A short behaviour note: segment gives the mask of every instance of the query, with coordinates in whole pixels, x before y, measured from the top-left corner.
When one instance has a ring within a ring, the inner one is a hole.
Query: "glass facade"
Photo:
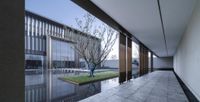
[[[30,12],[26,11],[25,16],[25,49],[26,63],[25,68],[28,69],[40,69],[41,66],[44,65],[45,61],[37,60],[39,56],[43,58],[43,60],[48,57],[47,53],[46,48],[47,50],[47,37],[45,36],[52,36],[64,39],[66,38],[68,33],[70,29],[64,29],[64,25],[63,25],[34,14]],[[52,46],[53,56],[52,58],[53,68],[74,68],[75,66],[75,53],[71,47],[71,44],[66,42],[57,40],[53,40]],[[31,58],[27,56],[33,56],[31,57]],[[32,57],[34,56],[38,56],[37,57]]]
[[[52,66],[50,67],[55,68],[82,68],[87,66],[83,64],[85,63],[85,62],[77,58],[81,58],[75,52],[72,47],[73,44],[69,42],[71,41],[69,40],[73,40],[69,38],[71,35],[80,36],[85,36],[82,34],[78,34],[82,32],[80,32],[72,29],[56,22],[50,20],[38,15],[34,14],[30,12],[26,11],[25,14],[25,55],[28,56],[39,56],[43,58],[43,61],[37,59],[39,58],[36,57],[26,58],[26,69],[40,69],[41,65],[43,65],[42,67],[44,66],[46,62],[44,61],[48,61],[47,53],[46,48],[47,50],[47,46],[51,46],[52,50],[52,58],[51,60]],[[47,42],[47,36],[52,36],[58,38],[57,40],[53,39],[52,41],[52,45],[48,45]],[[64,41],[58,39],[66,39],[70,41],[68,42]]]
[[[25,61],[25,68],[28,69],[42,69],[42,68],[44,65],[44,56],[39,55],[35,55],[27,54],[25,56],[26,63]]]
[[[45,61],[52,61],[50,67],[53,68],[81,68],[85,67],[86,68],[85,62],[81,58],[73,49],[73,44],[71,43],[73,39],[76,39],[73,37],[81,36],[85,36],[83,33],[71,28],[43,17],[28,11],[26,11],[25,14],[25,51],[26,61],[25,69],[40,69],[46,65],[44,64],[46,64],[50,63]],[[47,55],[48,51],[47,50],[48,46],[51,46],[51,52],[52,56],[51,59],[47,59],[49,55]],[[53,37],[58,39],[53,39],[51,45],[48,44],[48,39],[47,41],[48,36]],[[43,59],[42,60],[38,60],[38,56],[39,56]],[[63,39],[67,40],[68,41],[63,41]],[[98,40],[97,44],[100,43]],[[28,56],[32,56],[33,57],[28,57]]]
[[[56,40],[52,39],[52,64],[53,64],[52,67],[55,68],[75,68],[75,52],[73,48],[73,44],[71,43],[59,40]]]

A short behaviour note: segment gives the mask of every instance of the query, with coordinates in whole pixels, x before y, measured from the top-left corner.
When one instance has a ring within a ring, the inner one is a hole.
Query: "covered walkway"
[[[123,84],[114,88],[108,90],[108,91],[97,94],[81,101],[82,102],[188,102],[188,100],[181,87],[173,71],[156,71],[151,73],[150,73],[141,77],[134,79],[129,82]]]

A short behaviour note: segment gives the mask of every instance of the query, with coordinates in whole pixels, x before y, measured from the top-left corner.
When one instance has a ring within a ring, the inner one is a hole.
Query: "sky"
[[[58,22],[69,26],[77,29],[75,18],[79,18],[84,17],[82,16],[88,12],[86,11],[74,3],[70,0],[25,0],[25,9],[27,10],[35,13],[41,15],[50,19]],[[118,43],[119,45],[118,38],[114,46],[113,45],[113,49],[110,53],[108,57],[108,59],[112,59],[111,58],[114,54],[118,60],[118,48],[119,50]],[[97,19],[95,23],[97,26],[102,23],[101,21]],[[134,50],[134,46],[132,51],[132,53],[136,53],[136,50]],[[137,56],[133,54],[133,57],[137,57]]]
[[[25,9],[30,11],[41,15],[64,24],[71,26],[76,28],[76,24],[75,19],[76,18],[82,17],[86,12],[86,11],[75,4],[69,0],[25,0]]]

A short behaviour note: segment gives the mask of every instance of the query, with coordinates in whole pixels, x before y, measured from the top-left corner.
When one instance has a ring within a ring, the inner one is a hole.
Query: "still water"
[[[26,102],[75,102],[86,98],[91,96],[119,85],[118,80],[118,78],[115,78],[97,82],[87,84],[83,85],[77,85],[62,81],[58,78],[61,77],[66,76],[66,74],[58,73],[52,73],[52,71],[46,73],[30,74],[30,73],[25,75],[25,98]]]

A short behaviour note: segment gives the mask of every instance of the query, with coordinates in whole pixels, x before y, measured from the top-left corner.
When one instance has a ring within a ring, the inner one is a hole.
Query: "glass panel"
[[[42,22],[42,34],[40,35],[44,35],[44,22]]]
[[[38,21],[39,20],[35,19],[35,27],[34,25],[35,29],[35,36],[39,35],[38,34],[37,31],[38,33]]]
[[[39,42],[37,37],[35,37],[35,47],[36,45],[35,51],[39,51],[39,48],[38,50],[39,46]]]
[[[30,18],[31,17],[27,16],[27,34],[29,37],[30,25]]]
[[[39,21],[39,24],[38,27],[39,25],[38,29],[39,37],[41,34],[41,21],[39,19],[38,23]]]
[[[59,68],[74,68],[75,66],[75,58],[74,49],[72,48],[73,44],[67,42],[56,40],[52,40],[52,67],[56,69]]]
[[[42,38],[38,39],[40,40],[40,47],[39,51],[42,51]]]
[[[137,43],[133,42],[132,43],[132,72],[133,78],[137,78],[139,75],[139,45]]]
[[[32,18],[32,29],[31,33],[32,31],[32,36],[34,36],[35,28],[35,20],[36,19]]]

